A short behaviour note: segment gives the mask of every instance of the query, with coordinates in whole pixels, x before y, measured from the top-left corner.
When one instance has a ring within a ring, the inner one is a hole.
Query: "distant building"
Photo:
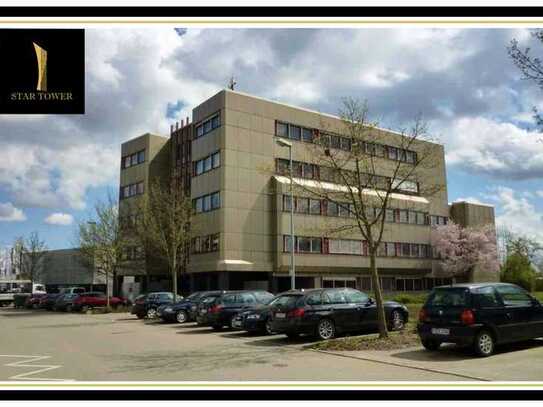
[[[288,138],[292,145],[296,184],[327,180],[325,168],[318,165],[307,148],[316,132],[326,133],[328,129],[339,129],[330,136],[331,148],[350,149],[350,140],[341,136],[342,121],[337,117],[224,89],[192,110],[193,122],[185,121],[172,127],[170,137],[146,134],[122,144],[120,179],[120,214],[122,222],[127,222],[136,215],[131,212],[129,203],[148,191],[150,181],[159,180],[191,193],[195,214],[193,222],[198,225],[199,234],[192,240],[190,260],[187,269],[190,290],[263,288],[276,292],[290,288],[289,269],[290,259],[288,250],[290,205],[295,205],[295,237],[297,288],[347,287],[371,290],[366,243],[357,234],[341,239],[318,232],[318,226],[344,216],[337,207],[301,194],[290,203],[288,171],[288,150],[275,144],[274,137]],[[387,218],[387,230],[378,262],[384,291],[411,291],[424,290],[447,281],[437,276],[438,261],[434,258],[430,240],[431,226],[446,224],[451,218],[465,227],[494,221],[494,208],[463,202],[448,205],[444,146],[417,140],[409,151],[400,148],[402,135],[385,129],[378,129],[380,140],[374,147],[375,160],[384,181],[390,178],[391,159],[414,163],[420,146],[431,147],[437,156],[438,165],[416,182],[406,182],[392,200]],[[126,268],[120,278],[142,282],[144,287],[168,287],[170,279],[166,267],[150,262],[143,253],[133,250],[128,257],[148,263],[144,269]],[[420,184],[426,181],[446,186],[433,196],[420,196]],[[497,281],[498,276],[473,273],[473,280]]]
[[[45,285],[47,292],[54,292],[63,287],[79,286],[84,287],[88,290],[106,291],[105,276],[96,271],[94,265],[87,264],[78,248],[71,248],[73,249],[48,250],[45,254],[36,275],[35,280]]]

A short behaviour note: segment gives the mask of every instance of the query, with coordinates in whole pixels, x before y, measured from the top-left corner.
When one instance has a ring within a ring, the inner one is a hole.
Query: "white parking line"
[[[20,355],[0,355],[0,358],[4,357],[7,358],[22,358],[23,360],[6,364],[3,366],[14,367],[26,367],[39,368],[39,369],[29,372],[16,375],[8,378],[10,380],[32,380],[55,381],[72,381],[75,379],[65,379],[51,378],[35,377],[36,374],[60,368],[63,365],[47,365],[35,364],[35,362],[51,358],[51,356]]]

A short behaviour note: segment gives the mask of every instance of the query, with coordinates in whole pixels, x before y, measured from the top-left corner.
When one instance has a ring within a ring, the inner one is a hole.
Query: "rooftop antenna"
[[[230,81],[228,85],[228,88],[233,91],[235,86],[237,83],[234,78],[235,77],[231,76]]]

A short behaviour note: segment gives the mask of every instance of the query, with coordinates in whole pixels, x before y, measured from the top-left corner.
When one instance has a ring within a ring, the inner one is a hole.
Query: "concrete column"
[[[315,277],[314,280],[314,288],[321,288],[322,286],[322,277],[318,276],[320,277]]]
[[[228,290],[229,288],[229,277],[228,272],[218,272],[218,289],[221,290]]]

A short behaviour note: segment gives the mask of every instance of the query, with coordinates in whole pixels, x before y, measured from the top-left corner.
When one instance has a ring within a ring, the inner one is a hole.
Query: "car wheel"
[[[333,322],[329,319],[325,318],[320,320],[317,326],[317,336],[322,340],[326,340],[334,338],[335,334],[335,327]]]
[[[393,310],[391,316],[391,320],[389,326],[389,330],[392,331],[400,331],[404,329],[405,327],[405,320],[404,316],[401,311],[397,310]]]
[[[482,330],[476,335],[474,343],[474,349],[476,353],[480,356],[485,357],[490,356],[494,352],[495,342],[493,336],[490,332],[486,330]]]
[[[235,315],[231,317],[229,327],[232,329],[236,328],[234,326],[234,324],[235,320],[237,316],[238,315]]]
[[[136,317],[139,319],[143,319],[144,317],[144,315],[142,314],[136,314]]]
[[[85,313],[90,309],[88,305],[83,305],[81,308],[81,312],[84,313]]]
[[[187,322],[188,317],[186,312],[182,310],[176,314],[176,316],[177,322],[182,324],[183,323]]]
[[[69,303],[66,307],[66,312],[72,312],[72,305],[69,305]]]
[[[154,308],[149,308],[147,311],[146,315],[148,319],[152,319],[156,318],[157,314],[157,310]]]
[[[269,319],[265,321],[265,333],[268,335],[273,335],[274,333],[272,329],[271,321]]]
[[[212,326],[213,330],[218,331],[222,330],[223,326],[221,325],[214,325]]]
[[[421,340],[421,342],[423,346],[426,350],[433,351],[434,351],[438,350],[441,344],[437,341],[436,340],[424,339],[426,340]]]

